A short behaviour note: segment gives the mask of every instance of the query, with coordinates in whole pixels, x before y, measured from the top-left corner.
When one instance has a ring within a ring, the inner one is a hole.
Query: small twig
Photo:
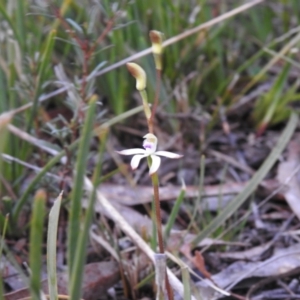
[[[111,30],[112,30],[112,27],[117,16],[117,14],[114,16],[108,21],[106,26],[102,33],[90,48],[89,53],[88,51],[89,56],[92,56],[95,51],[96,48],[98,44],[100,44]]]
[[[54,12],[55,16],[59,19],[61,23],[65,28],[67,33],[69,33],[72,38],[77,42],[81,49],[83,48],[83,43],[79,37],[74,33],[74,31],[69,24],[64,18],[61,14],[60,10],[56,8],[54,8]]]

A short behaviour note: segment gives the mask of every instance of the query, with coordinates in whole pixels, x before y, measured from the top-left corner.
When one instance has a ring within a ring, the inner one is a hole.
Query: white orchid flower
[[[131,161],[131,166],[134,171],[138,166],[142,158],[150,156],[152,161],[152,163],[149,172],[150,175],[154,174],[158,169],[160,165],[162,159],[158,156],[162,156],[167,157],[173,159],[177,159],[182,157],[182,155],[181,155],[166,151],[156,151],[157,147],[157,139],[155,135],[150,133],[147,133],[143,138],[145,139],[143,143],[143,145],[144,149],[140,148],[129,149],[120,151],[115,151],[118,153],[122,155],[134,155]]]

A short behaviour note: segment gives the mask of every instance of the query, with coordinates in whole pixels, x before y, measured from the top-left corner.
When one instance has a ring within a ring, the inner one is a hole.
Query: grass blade
[[[185,196],[186,188],[186,187],[183,181],[181,190],[176,200],[174,205],[167,223],[165,228],[164,237],[166,241],[170,234],[170,232],[175,222],[175,220],[178,214],[180,207]]]
[[[49,215],[48,227],[47,248],[47,264],[48,278],[48,282],[49,296],[50,300],[57,300],[58,298],[57,284],[56,267],[56,252],[57,236],[57,232],[59,216],[62,198],[62,191],[54,203]]]
[[[83,194],[84,182],[84,178],[85,174],[90,141],[92,137],[93,130],[93,119],[95,114],[96,106],[97,96],[93,96],[90,101],[89,108],[86,117],[83,129],[81,134],[82,138],[79,145],[78,155],[75,168],[76,172],[71,196],[71,200],[69,220],[68,229],[68,259],[69,277],[70,281],[73,276],[72,274],[76,256],[76,248],[78,244],[78,233],[80,232],[81,222],[80,223],[81,215],[81,203]]]
[[[268,157],[260,168],[248,183],[243,192],[236,196],[222,211],[208,226],[204,228],[200,234],[193,240],[193,245],[197,244],[212,233],[228,219],[246,200],[255,190],[277,160],[282,151],[284,150],[292,135],[295,130],[298,123],[298,116],[293,113],[290,117],[289,121],[279,139],[276,145],[271,152]]]
[[[19,34],[20,40],[19,39],[20,47],[24,52],[26,49],[26,24],[25,26],[26,11],[25,6],[29,5],[24,1],[19,1],[17,2],[16,13],[16,22],[17,30]]]
[[[88,207],[87,205],[86,213],[81,232],[80,232],[77,244],[76,250],[76,256],[72,274],[71,282],[69,287],[70,299],[79,299],[84,268],[86,248],[87,243],[89,235],[89,231],[94,210],[94,204],[96,196],[96,192],[101,176],[101,171],[103,154],[105,149],[107,132],[98,137],[101,141],[101,145],[99,145],[99,159],[93,174],[93,189],[89,196]]]
[[[2,158],[1,153],[3,153],[3,151],[6,145],[7,130],[7,126],[10,122],[12,118],[12,114],[8,113],[4,113],[0,115],[0,142],[1,140],[0,147],[0,168],[1,172],[3,172],[2,167]],[[2,187],[2,183],[0,183],[0,195],[1,193]],[[0,223],[1,225],[1,221]]]
[[[185,266],[181,268],[182,278],[184,289],[184,300],[190,300],[191,298],[190,278],[189,271],[187,266]]]
[[[31,128],[32,123],[35,116],[38,104],[38,99],[40,95],[42,85],[44,81],[47,68],[50,64],[49,61],[50,63],[51,56],[55,41],[56,31],[57,30],[52,30],[49,34],[46,43],[43,55],[41,56],[36,85],[34,98],[30,118],[28,124],[27,130],[28,132]]]
[[[40,300],[41,277],[42,259],[42,246],[43,240],[44,220],[45,210],[46,196],[46,192],[41,189],[36,192],[34,199],[33,206],[33,210],[30,228],[30,253],[29,257],[31,274],[30,279],[30,284],[31,300]]]
[[[6,215],[4,223],[3,228],[1,239],[0,250],[0,261],[1,263],[3,248],[5,235],[6,233],[8,222],[8,215]],[[2,265],[0,265],[0,300],[4,299],[4,291],[3,287],[2,272]]]
[[[187,232],[189,232],[191,228],[192,227],[197,214],[198,210],[197,208],[200,207],[200,201],[201,201],[204,184],[205,166],[205,157],[203,154],[200,159],[200,174],[199,185],[199,189],[198,196],[195,203],[196,207],[196,209],[194,209],[189,225],[187,229]]]
[[[262,112],[264,113],[264,117],[260,120],[260,123],[258,127],[258,133],[263,132],[271,121],[281,98],[283,92],[284,86],[289,76],[290,64],[286,64],[282,71],[276,80],[271,90],[266,94],[262,100],[257,103],[256,109],[256,113]]]
[[[14,34],[14,36],[19,43],[20,44],[22,44],[22,40],[19,35],[17,30],[14,24],[14,22],[10,16],[8,14],[6,10],[3,6],[3,5],[0,4],[0,14],[2,14],[3,18],[7,21],[12,30]]]

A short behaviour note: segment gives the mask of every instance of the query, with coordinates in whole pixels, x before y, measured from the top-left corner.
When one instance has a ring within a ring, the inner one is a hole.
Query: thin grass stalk
[[[79,237],[77,242],[75,260],[75,265],[74,263],[71,279],[69,286],[70,299],[75,300],[80,299],[82,278],[83,278],[86,252],[86,247],[89,235],[89,230],[92,220],[94,209],[94,205],[96,197],[96,193],[101,176],[102,168],[103,155],[105,147],[105,142],[107,135],[107,130],[100,138],[102,143],[99,145],[99,149],[98,162],[96,166],[95,170],[93,174],[93,189],[90,194],[88,204],[84,221],[82,229],[79,233]]]
[[[7,132],[7,127],[9,123],[10,123],[13,116],[11,113],[4,113],[0,115],[0,141],[1,139],[0,148],[0,153],[3,153],[4,148],[6,144]],[[2,158],[0,155],[0,169],[2,172]]]
[[[297,126],[299,118],[295,113],[292,113],[288,122],[285,128],[272,151],[267,158],[263,164],[249,182],[246,186],[244,190],[232,200],[212,222],[202,230],[198,236],[193,240],[192,244],[195,246],[205,238],[211,234],[229,218],[246,200],[256,189],[266,175],[277,160],[279,156],[282,152],[291,138]]]
[[[93,95],[89,102],[89,106],[82,132],[81,133],[82,138],[79,147],[77,161],[76,160],[75,177],[71,197],[70,212],[68,228],[68,265],[69,277],[70,283],[73,276],[73,267],[75,263],[76,253],[76,248],[78,245],[78,233],[80,232],[81,222],[81,204],[83,193],[84,182],[84,178],[85,174],[90,141],[92,137],[93,121],[95,113],[96,107],[96,102],[98,97]]]
[[[52,52],[54,46],[56,33],[56,30],[51,30],[48,36],[46,43],[44,52],[40,60],[40,64],[38,69],[38,73],[35,90],[35,96],[34,96],[32,108],[29,120],[27,126],[27,132],[29,132],[31,128],[33,121],[35,117],[38,105],[38,101],[41,91],[42,86],[47,68],[49,66],[50,56]]]
[[[205,157],[206,156],[202,155],[200,161],[200,176],[199,185],[198,196],[195,204],[195,208],[193,211],[192,217],[190,221],[189,225],[186,231],[188,233],[190,230],[191,226],[192,226],[197,214],[198,208],[200,207],[200,203],[203,191],[204,184],[205,168]]]
[[[191,299],[191,295],[190,278],[189,271],[187,266],[185,266],[181,268],[182,279],[184,288],[184,300],[189,300]]]
[[[6,215],[3,226],[2,237],[1,235],[0,246],[0,300],[5,300],[4,296],[4,292],[2,276],[2,263],[1,265],[2,258],[3,248],[5,236],[8,225],[8,215]]]
[[[167,223],[165,227],[164,237],[166,241],[167,240],[170,234],[172,228],[175,222],[175,220],[177,216],[181,205],[185,196],[186,188],[186,187],[183,181],[181,190],[176,200],[171,212]]]
[[[23,6],[27,5],[27,2],[25,1],[19,1],[17,2],[16,13],[16,21],[17,29],[19,33],[20,40],[19,41],[20,48],[22,49],[23,53],[25,53],[26,49],[26,31],[25,20],[26,16],[25,7]]]
[[[3,112],[8,110],[9,109],[8,104],[9,103],[7,99],[6,90],[6,78],[5,74],[1,68],[0,71],[0,113],[4,113]]]
[[[2,234],[0,242],[0,262],[2,258],[2,257],[4,242],[5,237],[7,228],[8,226],[8,221],[9,217],[8,213],[5,217],[3,227]],[[0,270],[1,272],[1,268]]]
[[[48,284],[49,296],[50,300],[57,300],[58,298],[57,282],[56,261],[57,236],[57,234],[59,217],[62,198],[62,191],[55,201],[53,206],[51,209],[49,216],[48,226],[47,249],[47,262],[48,280]]]
[[[3,17],[8,23],[13,32],[13,34],[16,39],[19,43],[20,44],[22,44],[22,40],[14,24],[16,24],[15,23],[11,17],[7,14],[7,12],[6,8],[2,5],[0,3],[0,15],[1,13]]]
[[[46,192],[41,189],[36,192],[34,199],[33,206],[33,210],[31,222],[30,227],[30,251],[29,255],[30,269],[30,292],[32,300],[41,300],[41,279],[42,257],[42,250],[44,223],[46,197]]]
[[[10,113],[4,113],[0,115],[0,157],[0,170],[3,177],[4,172],[2,155],[1,154],[3,153],[4,149],[7,145],[6,140],[7,142],[7,127],[10,122],[11,122],[12,118],[12,114]],[[0,195],[2,192],[2,184],[0,181]],[[0,225],[1,223],[1,219],[3,218],[0,218]]]
[[[9,89],[8,93],[9,101],[9,105],[8,103],[9,108],[13,108],[17,107],[17,96],[15,92],[15,87],[18,77],[17,71],[16,68],[16,56],[13,50],[12,52],[9,56],[9,69],[10,71],[8,77],[8,81]],[[20,146],[20,144],[17,138],[13,137],[8,140],[8,143],[5,148],[5,151],[10,153],[11,155],[17,157],[15,156],[20,157],[21,154],[27,147],[22,146],[22,142]],[[15,163],[11,163],[11,168],[8,168],[4,170],[3,171],[5,177],[12,181],[19,176],[16,169],[17,167]]]
[[[1,271],[0,273],[0,300],[5,300],[4,295],[3,281]]]
[[[276,80],[271,90],[270,91],[265,97],[267,97],[267,101],[261,102],[260,106],[258,103],[259,110],[264,107],[265,102],[267,104],[265,109],[262,109],[265,113],[262,120],[260,120],[260,123],[258,127],[258,133],[262,133],[266,128],[267,126],[271,121],[274,115],[276,108],[277,108],[282,95],[282,92],[284,88],[284,86],[289,75],[290,65],[291,64],[286,64],[282,71]]]

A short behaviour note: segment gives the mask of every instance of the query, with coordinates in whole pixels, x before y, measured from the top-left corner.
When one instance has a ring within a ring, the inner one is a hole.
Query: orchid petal
[[[152,162],[149,172],[150,175],[155,174],[153,173],[157,172],[157,171],[159,167],[161,162],[161,158],[155,155],[151,155]]]
[[[131,167],[134,171],[138,166],[139,164],[141,159],[149,155],[147,154],[143,154],[145,155],[134,155],[131,161]]]
[[[157,155],[167,157],[173,159],[177,159],[182,157],[183,155],[178,154],[166,151],[157,151],[156,153],[155,151],[155,155]]]
[[[135,148],[131,149],[128,149],[120,151],[115,151],[118,153],[122,155],[131,155],[140,154],[144,154],[147,152],[144,149],[140,148]]]

